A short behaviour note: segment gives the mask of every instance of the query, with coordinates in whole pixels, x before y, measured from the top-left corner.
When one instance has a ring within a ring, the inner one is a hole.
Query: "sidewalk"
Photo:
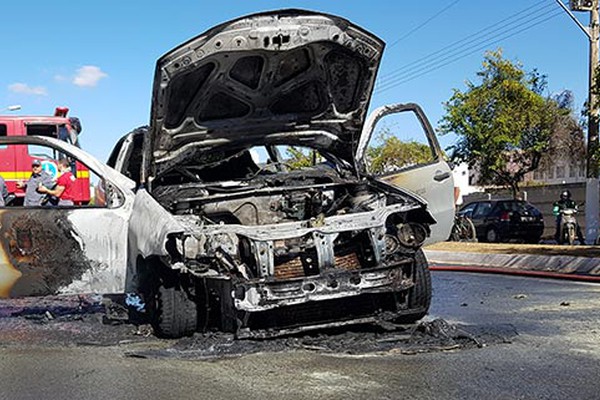
[[[497,273],[507,273],[512,274],[600,282],[600,246],[523,245],[451,242],[445,242],[429,246],[424,249],[432,270],[446,270]]]

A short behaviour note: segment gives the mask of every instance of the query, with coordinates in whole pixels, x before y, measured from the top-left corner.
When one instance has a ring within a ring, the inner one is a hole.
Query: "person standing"
[[[73,193],[75,178],[71,171],[71,167],[68,159],[64,158],[58,161],[58,167],[60,174],[56,182],[56,185],[52,190],[44,185],[39,185],[38,190],[41,194],[42,193],[57,197],[59,199],[58,206],[73,206],[75,198]]]
[[[5,206],[6,199],[8,198],[8,190],[5,182],[3,178],[0,175],[0,206]]]
[[[34,159],[32,162],[32,174],[27,182],[21,182],[17,183],[17,187],[22,189],[25,188],[25,193],[24,206],[41,206],[46,198],[46,195],[38,190],[38,186],[42,185],[46,187],[54,187],[54,182],[51,176],[47,172],[43,170],[40,160]]]

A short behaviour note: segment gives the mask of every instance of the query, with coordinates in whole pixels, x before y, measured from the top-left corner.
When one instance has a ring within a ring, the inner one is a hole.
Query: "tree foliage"
[[[519,194],[519,184],[523,179],[525,174],[537,168],[544,153],[548,151],[553,128],[560,116],[565,114],[556,101],[542,95],[546,85],[546,78],[535,70],[525,73],[520,64],[504,59],[500,50],[486,53],[482,68],[476,75],[481,81],[478,85],[468,81],[465,92],[456,89],[448,102],[444,103],[446,113],[440,122],[440,132],[445,133],[455,133],[458,137],[457,142],[449,148],[453,160],[459,162],[465,161],[472,167],[476,167],[479,173],[479,181],[484,184],[500,185],[509,188],[515,197]]]
[[[542,156],[540,163],[540,168],[546,169],[552,167],[556,164],[556,160],[563,160],[572,165],[581,163],[585,159],[586,151],[584,132],[581,122],[578,121],[573,110],[573,94],[570,90],[565,90],[552,97],[559,109],[548,144],[548,149]]]
[[[304,148],[299,148],[292,146],[290,146],[285,149],[286,155],[286,164],[290,169],[295,170],[304,168],[312,166],[321,161],[322,157],[318,153],[316,150]]]
[[[596,125],[600,124],[600,116],[599,112],[600,106],[600,64],[597,64],[595,68],[595,76],[591,88],[591,93],[595,98],[591,108],[590,105],[590,101],[586,102],[586,106],[582,113],[586,121]],[[589,143],[588,144],[590,147],[589,151],[592,156],[589,162],[597,168],[600,168],[600,146],[598,142],[598,138],[594,136],[599,133],[592,131]],[[590,135],[589,130],[587,135]]]
[[[370,172],[374,174],[382,174],[387,172],[391,172],[403,167],[419,164],[431,161],[432,157],[431,148],[427,145],[414,141],[402,141],[397,136],[393,136],[388,130],[381,130],[376,141],[380,145],[369,146],[367,150],[367,157],[370,168]]]

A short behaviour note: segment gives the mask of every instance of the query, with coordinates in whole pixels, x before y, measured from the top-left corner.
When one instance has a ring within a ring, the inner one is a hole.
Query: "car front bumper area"
[[[414,288],[413,273],[413,261],[409,259],[391,267],[383,267],[366,271],[354,271],[332,270],[319,276],[281,281],[232,283],[231,290],[233,301],[232,305],[238,325],[234,328],[238,337],[253,337],[258,338],[278,336],[310,330],[394,319],[414,310],[409,310],[408,297],[409,289]]]
[[[320,301],[352,296],[368,293],[377,293],[402,291],[411,288],[414,284],[412,279],[401,265],[409,266],[411,260],[407,259],[402,263],[394,266],[362,271],[349,271],[334,269],[318,276],[282,281],[260,282],[245,282],[234,285],[234,304],[237,310],[252,312],[264,311],[278,307],[298,304],[315,301]]]
[[[208,326],[216,326],[225,331],[236,332],[238,337],[264,337],[327,327],[395,318],[415,310],[409,309],[409,295],[415,286],[415,256],[417,249],[401,245],[400,233],[395,236],[385,230],[384,223],[391,212],[401,207],[393,206],[386,209],[354,215],[350,222],[348,216],[327,218],[319,227],[311,227],[298,223],[270,227],[220,226],[205,228],[215,238],[224,233],[246,236],[244,249],[254,249],[241,265],[232,257],[222,256],[223,268],[231,272],[216,274],[209,272],[197,274],[199,289],[198,299],[205,305],[200,312],[208,315]],[[296,252],[281,250],[293,248],[296,243]]]

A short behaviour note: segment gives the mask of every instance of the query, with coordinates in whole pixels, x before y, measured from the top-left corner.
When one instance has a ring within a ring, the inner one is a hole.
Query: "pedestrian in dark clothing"
[[[25,193],[24,206],[42,206],[47,199],[47,195],[38,191],[40,184],[46,187],[54,187],[54,182],[51,176],[47,172],[42,169],[42,165],[40,161],[36,159],[32,160],[32,172],[31,176],[27,182],[19,182],[17,185],[18,188],[26,188]]]
[[[571,200],[571,194],[569,190],[564,190],[560,195],[560,199],[553,203],[553,214],[556,218],[556,222],[555,239],[557,243],[560,243],[561,219],[561,212],[566,209],[578,211],[578,207],[575,201]],[[576,234],[581,244],[585,243],[581,230],[580,226],[577,222],[576,227]]]

